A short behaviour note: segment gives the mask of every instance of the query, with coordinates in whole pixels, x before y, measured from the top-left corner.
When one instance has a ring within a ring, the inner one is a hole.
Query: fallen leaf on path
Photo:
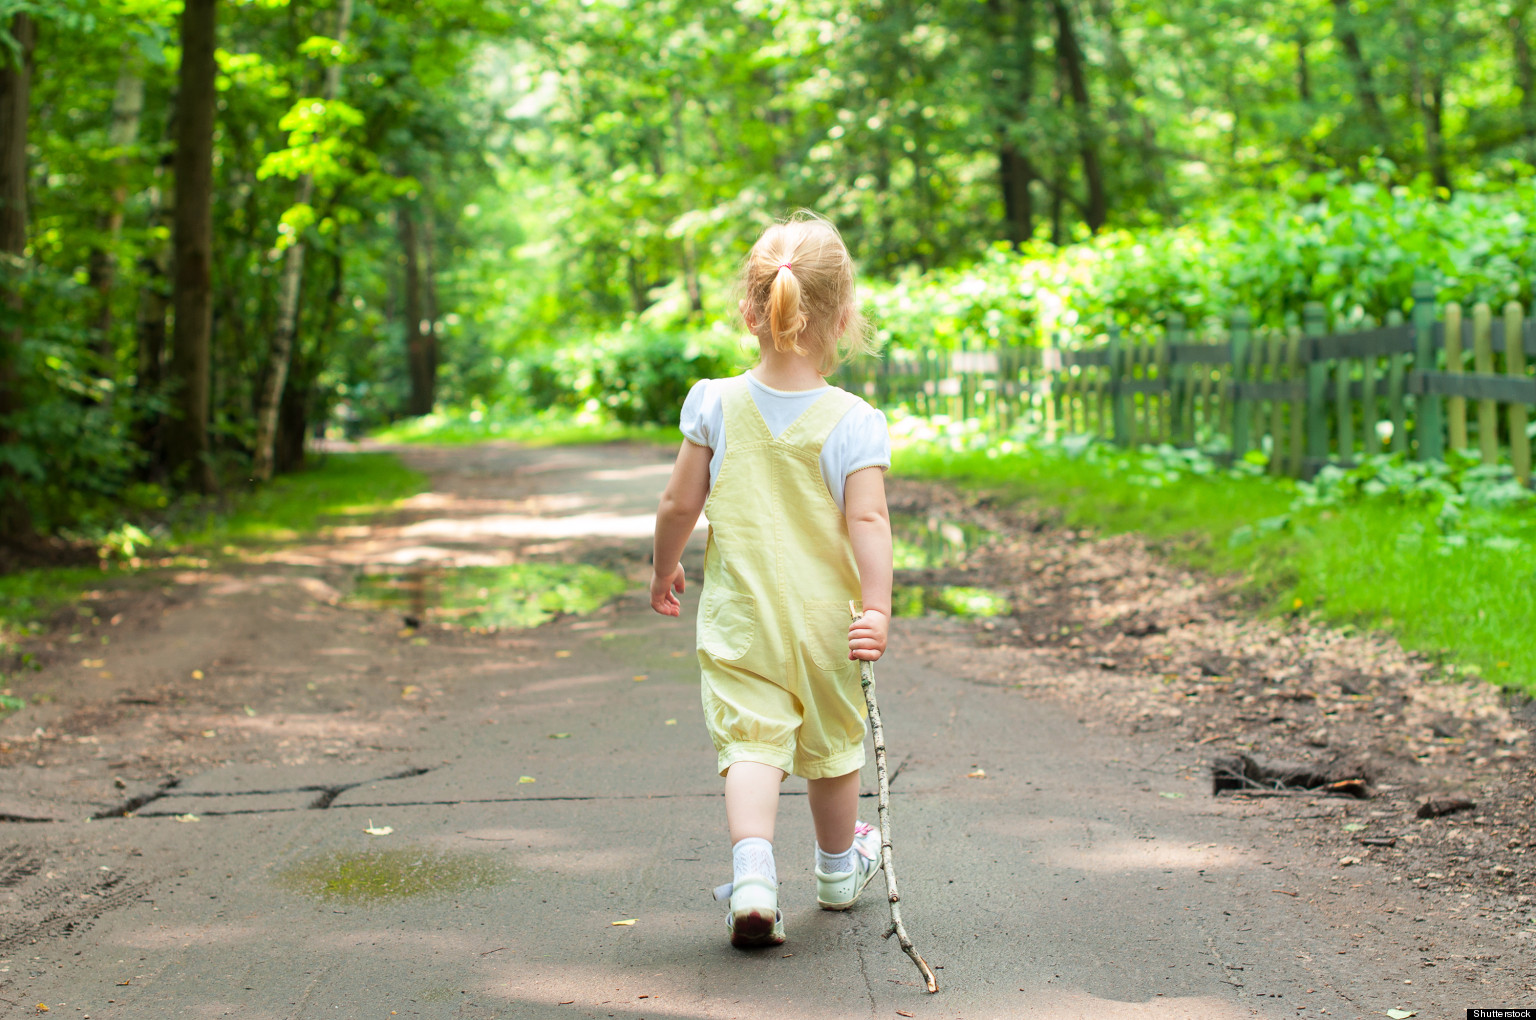
[[[1360,863],[1360,858],[1351,856],[1347,856],[1339,859],[1340,866],[1350,866]]]
[[[39,1012],[49,1012],[49,1005],[40,1002],[36,1004],[36,1010]]]
[[[1286,895],[1294,898],[1299,896],[1298,892],[1291,891],[1280,889],[1272,889],[1271,892]]]
[[[104,666],[104,660],[100,659],[85,659],[81,661],[81,666],[85,668],[100,668]]]
[[[976,779],[983,779],[987,778],[986,772],[982,769],[976,769],[978,770],[968,773],[967,774],[967,778]]]
[[[391,826],[375,827],[371,819],[369,819],[369,826],[362,831],[372,836],[382,836],[391,834],[394,830]]]
[[[562,1000],[557,1004],[573,1004],[575,1000]]]
[[[409,637],[415,633],[415,628],[409,627],[404,627],[397,632],[397,636],[402,637]]]
[[[667,719],[664,724],[670,726],[677,724],[677,720],[675,718],[671,719]]]
[[[518,782],[521,784],[533,783],[537,780],[533,777],[524,775],[519,778]]]
[[[905,1017],[912,1017],[915,1015],[913,1013],[901,1010],[896,1010],[897,1015]]]
[[[204,674],[202,670],[198,669],[194,669],[190,674],[192,679],[201,680],[204,678]]]
[[[415,685],[406,685],[401,692],[402,699],[411,700],[419,693],[419,688]]]
[[[1417,1010],[1403,1010],[1394,1008],[1387,1011],[1386,1015],[1393,1020],[1405,1020],[1417,1015]]]
[[[191,823],[200,821],[199,817],[191,813],[173,816],[175,821],[185,823]]]
[[[1160,792],[1159,796],[1170,799],[1181,799],[1185,796],[1183,793],[1175,792]]]
[[[1350,832],[1355,832],[1363,830],[1367,827],[1364,823],[1352,822],[1342,826],[1343,831]]]
[[[255,717],[258,713],[248,705],[244,705],[243,709],[245,713],[248,717]]]
[[[610,926],[635,926],[637,919],[627,919],[613,922],[612,921]]]
[[[571,734],[567,732],[560,733],[552,733],[548,735],[552,739],[565,739],[569,738]]]
[[[557,650],[554,655],[558,658],[566,658],[570,657],[572,653],[568,650]]]
[[[206,738],[212,738],[217,736],[217,730],[205,730],[201,731],[201,735]]]
[[[640,682],[644,681],[648,679],[648,674],[640,674],[638,675],[634,675],[632,679],[636,682]]]
[[[119,986],[127,986],[131,984],[131,978],[123,981],[115,983]]]
[[[412,639],[411,644],[414,646],[426,646],[430,644],[429,639],[422,637],[417,637]]]

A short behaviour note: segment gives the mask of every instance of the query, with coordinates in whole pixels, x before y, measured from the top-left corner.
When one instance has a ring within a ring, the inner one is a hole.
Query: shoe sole
[[[855,892],[853,897],[846,901],[838,903],[830,903],[822,900],[818,897],[818,905],[822,910],[837,911],[846,911],[855,906],[862,893],[874,878],[883,869],[883,860],[870,874],[863,883]]]
[[[730,941],[733,947],[745,949],[784,944],[786,938],[776,913],[766,914],[756,909],[752,909],[732,917]]]

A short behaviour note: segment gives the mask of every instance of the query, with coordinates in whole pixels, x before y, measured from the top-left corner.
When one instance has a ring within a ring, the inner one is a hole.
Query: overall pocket
[[[726,661],[738,660],[747,654],[754,640],[756,617],[756,606],[752,597],[728,591],[716,589],[705,594],[700,610],[698,629],[698,646],[716,658]]]
[[[806,600],[804,604],[804,642],[813,663],[825,671],[838,671],[854,665],[849,658],[848,629],[851,623],[847,601]]]

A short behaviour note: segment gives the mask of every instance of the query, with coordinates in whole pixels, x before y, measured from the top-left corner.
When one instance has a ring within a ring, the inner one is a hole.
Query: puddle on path
[[[509,878],[513,869],[484,854],[461,853],[455,854],[410,847],[378,851],[330,853],[302,860],[281,871],[277,882],[285,888],[316,898],[362,904],[424,896],[439,895],[495,885]]]
[[[988,544],[996,537],[996,533],[976,525],[928,516],[893,514],[891,520],[893,539],[894,565],[896,569],[926,569],[961,566],[972,552]]]
[[[930,586],[904,585],[893,588],[893,611],[896,616],[907,617],[922,616],[931,611],[962,618],[982,618],[1006,615],[1012,611],[1011,603],[1004,595],[990,589],[964,586]]]
[[[558,614],[589,614],[629,587],[628,581],[619,575],[584,564],[526,563],[500,567],[430,567],[398,572],[368,573],[359,576],[347,604],[364,608],[393,610],[414,618],[419,626],[430,622],[450,626],[485,628],[528,628],[538,626]]]

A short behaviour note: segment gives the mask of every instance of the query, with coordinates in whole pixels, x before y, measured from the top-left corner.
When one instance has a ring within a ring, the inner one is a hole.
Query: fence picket
[[[1354,458],[1353,409],[1350,391],[1350,363],[1348,359],[1340,358],[1334,361],[1335,401],[1336,427],[1339,460],[1350,463]]]
[[[1444,371],[1450,374],[1461,375],[1465,372],[1462,327],[1462,310],[1459,302],[1446,303],[1443,313],[1443,340],[1446,362]],[[1447,447],[1453,450],[1465,450],[1468,444],[1466,398],[1454,395],[1446,400],[1447,430]]]
[[[1510,457],[1516,478],[1523,485],[1529,485],[1531,476],[1531,459],[1530,440],[1528,434],[1528,411],[1525,404],[1511,402],[1507,408],[1508,427],[1510,442]],[[1506,347],[1506,373],[1512,377],[1524,378],[1526,367],[1525,349],[1522,341],[1524,321],[1521,306],[1515,302],[1508,302],[1504,309],[1505,337],[1509,338]]]
[[[1326,412],[1324,403],[1327,379],[1327,363],[1309,351],[1307,369],[1306,425],[1307,439],[1307,458],[1312,463],[1304,466],[1304,473],[1310,474],[1312,469],[1326,461],[1328,453],[1328,438]],[[1304,327],[1307,337],[1314,339],[1324,335],[1324,308],[1319,302],[1308,302],[1304,308]]]
[[[1392,425],[1391,448],[1393,452],[1407,451],[1408,445],[1404,396],[1406,370],[1406,354],[1395,353],[1389,356],[1388,379],[1388,396],[1389,414]],[[1400,326],[1403,320],[1400,311],[1393,309],[1388,316],[1388,326]]]
[[[1293,399],[1288,401],[1289,429],[1288,449],[1289,457],[1288,469],[1292,476],[1300,476],[1303,467],[1304,421],[1304,406]],[[1301,332],[1293,327],[1286,343],[1286,359],[1287,363],[1286,380],[1294,385],[1300,380],[1301,350]]]
[[[1434,372],[1437,364],[1433,339],[1433,325],[1435,317],[1435,285],[1428,280],[1420,279],[1413,285],[1413,322],[1415,329],[1415,369],[1419,372]],[[1442,460],[1444,455],[1443,409],[1440,397],[1425,392],[1416,398],[1416,427],[1418,442],[1418,457],[1422,460]]]
[[[1484,375],[1492,375],[1494,368],[1492,334],[1491,307],[1485,302],[1480,302],[1473,308],[1473,351],[1475,372]],[[1499,453],[1497,401],[1482,398],[1478,403],[1479,446],[1482,464],[1495,464]]]
[[[1245,309],[1240,308],[1232,313],[1230,324],[1231,376],[1227,390],[1231,393],[1232,419],[1232,453],[1235,460],[1240,460],[1249,451],[1251,443],[1252,402],[1245,394],[1241,386],[1252,379],[1250,345],[1251,314]]]

